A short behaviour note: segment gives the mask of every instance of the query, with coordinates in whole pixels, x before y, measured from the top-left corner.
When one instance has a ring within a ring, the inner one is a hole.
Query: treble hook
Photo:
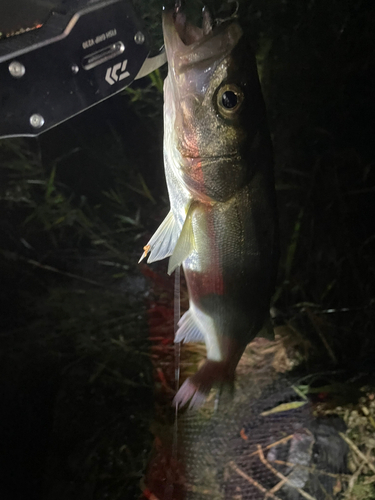
[[[176,0],[175,3],[175,12],[176,14],[183,8],[184,0]]]
[[[227,3],[230,4],[235,4],[235,8],[233,12],[228,16],[222,18],[218,18],[215,20],[215,24],[218,25],[231,20],[237,17],[238,17],[239,5],[239,1],[237,0],[227,0]],[[219,11],[224,9],[224,4]]]
[[[230,3],[234,3],[236,4],[235,9],[231,16],[232,18],[237,17],[238,12],[239,8],[239,1],[237,0],[227,0],[229,4]]]

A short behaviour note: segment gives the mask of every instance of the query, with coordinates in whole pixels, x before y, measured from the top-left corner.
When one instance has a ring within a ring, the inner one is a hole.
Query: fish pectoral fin
[[[272,325],[270,317],[268,317],[265,321],[262,328],[256,336],[256,337],[260,337],[264,338],[268,340],[272,340],[272,342],[275,338],[273,325]]]
[[[195,342],[205,342],[204,336],[197,325],[192,313],[190,309],[180,318],[178,325],[179,327],[175,337],[175,343],[182,342],[186,343]]]
[[[161,260],[172,255],[174,249],[178,238],[178,228],[172,211],[169,212],[146,246],[144,247],[144,251],[139,261],[140,262],[149,254],[147,262],[151,263],[155,261]]]
[[[179,237],[177,241],[176,245],[170,258],[168,268],[168,274],[170,275],[177,267],[181,265],[192,252],[195,248],[195,243],[193,231],[192,220],[192,215],[195,208],[195,203],[192,203],[189,208],[188,212]]]

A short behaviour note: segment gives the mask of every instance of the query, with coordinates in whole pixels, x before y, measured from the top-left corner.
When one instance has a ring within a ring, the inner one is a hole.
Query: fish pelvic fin
[[[173,405],[179,408],[185,406],[190,400],[189,409],[199,409],[205,402],[211,389],[215,385],[223,386],[225,385],[233,389],[234,381],[234,370],[230,369],[228,371],[228,366],[226,362],[218,361],[206,360],[202,367],[191,377],[186,380],[180,388],[173,401]]]
[[[190,309],[181,317],[179,321],[178,326],[179,327],[175,337],[175,343],[182,342],[186,343],[197,342],[205,342],[204,336],[201,331],[197,325],[193,315]]]
[[[139,261],[139,263],[149,254],[147,261],[149,263],[163,259],[172,255],[172,254],[177,242],[179,233],[177,225],[172,211],[171,209],[157,230],[144,248],[144,251]]]
[[[195,248],[195,244],[192,221],[192,216],[194,211],[196,207],[196,203],[191,203],[187,213],[185,221],[175,247],[169,261],[168,272],[169,276],[177,267],[181,265],[192,252]]]

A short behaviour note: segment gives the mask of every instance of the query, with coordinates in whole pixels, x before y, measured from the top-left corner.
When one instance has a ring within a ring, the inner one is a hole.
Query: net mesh
[[[156,315],[157,307],[151,308],[155,340],[160,334],[158,327],[169,328],[171,349],[156,350],[157,374],[163,373],[158,409],[158,424],[155,428],[155,449],[146,474],[144,491],[145,497],[154,500],[222,500],[292,499],[325,500],[340,498],[356,498],[344,495],[352,475],[347,467],[352,451],[343,436],[348,430],[365,435],[374,433],[358,418],[351,425],[345,414],[352,415],[352,410],[347,410],[344,403],[339,411],[335,390],[341,386],[341,393],[347,393],[349,386],[345,375],[341,383],[334,382],[333,372],[304,374],[301,367],[312,349],[309,340],[305,340],[292,325],[276,326],[274,341],[257,338],[247,348],[237,368],[237,380],[233,394],[212,392],[206,404],[199,410],[183,410],[178,412],[177,424],[171,405],[174,378],[173,361],[173,311],[171,293],[163,295],[163,314]],[[195,372],[207,353],[203,345],[189,344],[181,347],[181,383]],[[368,391],[368,399],[363,403],[375,417],[375,400],[372,408],[370,398],[372,391]],[[182,287],[181,306],[184,311],[187,305],[187,295]],[[319,398],[329,396],[329,406]],[[309,398],[304,396],[303,387],[308,388]],[[154,279],[156,292],[158,281]],[[163,291],[167,284],[163,281]]]
[[[338,484],[346,470],[347,446],[338,433],[345,430],[345,424],[337,417],[314,420],[309,403],[302,404],[288,379],[283,377],[276,381],[248,379],[246,385],[237,388],[236,397],[222,396],[217,412],[213,405],[199,412],[187,411],[179,420],[179,460],[184,466],[185,498],[193,500],[216,499],[301,499],[322,499],[333,498],[338,491]]]

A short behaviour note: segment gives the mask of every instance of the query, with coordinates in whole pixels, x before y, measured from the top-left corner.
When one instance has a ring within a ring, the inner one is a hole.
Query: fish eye
[[[218,109],[221,114],[226,117],[235,117],[236,113],[240,108],[244,99],[243,91],[237,86],[233,84],[227,84],[220,88],[217,94],[217,101]]]
[[[230,109],[235,107],[237,103],[238,99],[236,94],[232,91],[230,90],[226,90],[222,95],[222,104],[225,108]]]

